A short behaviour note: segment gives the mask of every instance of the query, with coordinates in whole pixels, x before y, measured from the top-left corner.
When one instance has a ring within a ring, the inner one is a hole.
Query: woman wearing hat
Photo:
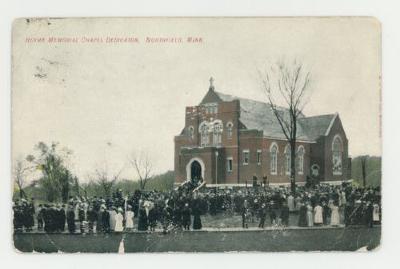
[[[126,225],[126,229],[128,230],[132,230],[134,227],[134,212],[132,210],[132,206],[128,205],[127,207],[127,211],[125,213],[126,224],[124,225]]]
[[[115,214],[115,224],[114,231],[117,232],[122,232],[123,230],[123,214],[122,216],[123,211],[122,208],[118,208],[118,212],[119,213]]]

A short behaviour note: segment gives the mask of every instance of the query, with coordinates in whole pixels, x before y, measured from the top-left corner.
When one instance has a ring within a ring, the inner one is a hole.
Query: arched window
[[[194,127],[193,126],[189,126],[188,131],[188,136],[191,138],[189,139],[194,139]]]
[[[230,139],[232,138],[233,130],[233,124],[232,122],[228,122],[227,125],[227,138]]]
[[[200,141],[201,139],[200,143],[202,147],[207,146],[208,146],[209,142],[209,140],[208,125],[204,122],[202,123],[201,123],[199,127],[201,137]]]
[[[287,145],[286,145],[284,153],[285,155],[285,173],[286,175],[290,175],[291,169],[291,149],[289,144]]]
[[[298,174],[302,175],[304,172],[304,156],[305,150],[303,146],[299,146],[297,152],[297,166]]]
[[[277,173],[277,161],[278,147],[276,143],[275,142],[271,144],[270,151],[270,172],[272,175],[276,175]]]
[[[336,135],[333,140],[332,143],[332,170],[334,175],[342,175],[342,161],[343,149],[343,145],[341,137],[338,135]]]
[[[220,146],[222,142],[222,137],[221,139],[222,133],[222,123],[220,122],[215,122],[213,125],[213,145],[216,146]]]

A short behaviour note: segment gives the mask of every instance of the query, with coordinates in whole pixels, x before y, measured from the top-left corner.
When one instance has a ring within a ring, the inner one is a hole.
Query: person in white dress
[[[116,213],[115,216],[115,224],[114,231],[117,232],[122,232],[123,230],[123,214],[122,216],[123,211],[121,207],[120,209],[119,207],[117,215]]]
[[[323,223],[323,209],[321,205],[319,204],[317,204],[314,209],[314,224],[318,226],[322,225]]]
[[[380,223],[380,212],[379,205],[376,203],[374,203],[373,206],[373,215],[372,213],[373,218],[373,222],[376,223]]]
[[[289,210],[289,212],[291,212],[295,211],[295,204],[294,197],[290,194],[287,199],[287,203]]]
[[[132,207],[129,205],[128,205],[126,213],[125,212],[126,225],[125,225],[127,230],[132,230],[134,227],[134,212],[132,211]]]
[[[301,203],[302,198],[301,196],[297,196],[295,199],[295,210],[298,211],[299,211],[301,206],[302,206],[302,201]]]
[[[310,203],[308,203],[307,206],[307,223],[308,227],[312,227],[313,225],[313,209]]]
[[[339,191],[339,207],[342,206],[344,207],[345,206],[347,202],[346,197],[346,193],[342,190],[343,191]]]
[[[340,223],[339,207],[338,207],[336,203],[332,203],[330,204],[331,214],[331,218],[330,225],[334,226],[338,226]]]
[[[116,214],[117,214],[114,207],[112,207],[111,209],[110,207],[109,213],[110,223],[110,227],[111,231],[113,231],[115,227],[116,224],[115,219]]]

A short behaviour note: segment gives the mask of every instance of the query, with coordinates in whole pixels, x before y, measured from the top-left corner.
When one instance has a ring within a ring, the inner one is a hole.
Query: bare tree
[[[99,169],[99,168],[95,170],[95,174],[96,182],[98,183],[102,190],[105,197],[110,197],[111,195],[112,189],[119,178],[124,168],[123,166],[116,174],[110,175],[110,173],[107,168],[107,164],[103,169]]]
[[[306,92],[309,88],[310,78],[310,73],[306,71],[302,64],[297,61],[294,61],[290,63],[280,61],[267,67],[264,74],[260,72],[263,88],[266,94],[272,110],[290,146],[290,175],[291,189],[294,194],[296,185],[295,183],[296,167],[296,144],[298,132],[298,118],[302,116],[302,112],[307,102]],[[287,109],[283,109],[277,105],[277,100],[282,100]]]
[[[141,153],[137,155],[133,153],[129,159],[130,164],[131,164],[135,171],[139,180],[141,190],[145,190],[144,189],[148,181],[152,176],[152,164],[149,157],[147,153],[141,152]]]
[[[34,168],[35,167],[30,166],[22,159],[17,159],[15,163],[14,172],[15,182],[18,188],[20,198],[27,198],[26,194],[24,190],[26,183],[26,178],[27,174],[32,172]]]

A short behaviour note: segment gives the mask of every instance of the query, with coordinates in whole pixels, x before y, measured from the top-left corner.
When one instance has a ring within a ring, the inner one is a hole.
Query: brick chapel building
[[[264,175],[270,184],[290,184],[290,147],[272,110],[268,103],[236,97],[215,91],[211,78],[208,92],[199,105],[186,107],[185,118],[185,126],[180,134],[175,137],[175,156],[174,161],[176,180],[176,185],[194,178],[203,178],[209,186],[216,184],[239,186],[251,181],[254,174],[260,181]],[[348,141],[338,114],[332,114],[307,117],[303,116],[298,119],[298,135],[296,147],[296,183],[304,184],[307,176],[315,178],[322,182],[338,183],[350,179],[351,160],[348,156]],[[282,113],[287,113],[287,109],[282,108]]]

